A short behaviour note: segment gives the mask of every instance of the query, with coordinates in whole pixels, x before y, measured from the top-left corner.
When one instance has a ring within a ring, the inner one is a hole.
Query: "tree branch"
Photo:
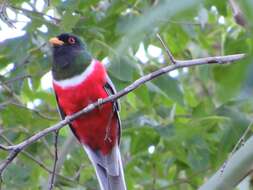
[[[159,188],[156,190],[167,190],[173,187],[175,187],[181,184],[186,183],[190,184],[193,180],[195,176],[196,177],[202,175],[205,173],[207,173],[210,168],[208,167],[206,168],[205,168],[197,172],[192,174],[192,175],[187,178],[179,178],[174,181],[174,182]]]
[[[173,56],[170,50],[166,44],[164,42],[162,38],[159,34],[160,33],[157,33],[157,37],[163,46],[165,50],[168,55],[169,59],[173,65],[174,64],[176,63],[176,61]]]
[[[58,140],[59,130],[55,131],[55,136],[54,134],[55,139],[54,140],[55,156],[54,160],[53,171],[50,176],[48,190],[52,190],[54,187],[55,179],[56,167],[58,159]]]
[[[52,171],[48,168],[45,165],[40,159],[36,159],[33,155],[28,152],[24,150],[20,152],[22,153],[20,154],[22,154],[33,161],[37,164],[43,169],[50,174],[54,173],[53,172],[54,171]],[[6,142],[7,142],[8,145],[13,145],[13,144],[7,137],[0,133],[0,137]],[[59,176],[64,179],[70,181],[74,181],[70,178],[65,176],[60,175],[58,172],[55,172],[56,175]]]
[[[245,145],[232,155],[230,159],[227,161],[225,169],[224,170],[223,166],[203,185],[198,189],[201,190],[208,190],[212,189],[219,190],[229,190],[234,189],[237,184],[249,174],[252,172],[252,168],[249,166],[252,166],[253,162],[253,153],[252,149],[253,143],[253,135],[245,144]]]
[[[2,0],[2,2],[0,4],[0,19],[4,22],[9,26],[12,28],[17,28],[13,25],[12,21],[8,18],[6,11],[6,9],[8,5],[8,1],[6,0]]]
[[[22,149],[17,148],[13,150],[12,150],[6,159],[6,160],[3,161],[0,165],[0,174],[2,174],[5,169],[15,158],[21,150]],[[0,175],[0,179],[2,182],[2,175]]]
[[[0,166],[0,178],[4,170],[14,159],[19,153],[21,151],[31,144],[37,141],[41,138],[52,132],[56,132],[63,127],[82,115],[90,112],[96,108],[106,103],[112,102],[122,97],[149,81],[171,71],[181,68],[209,64],[225,64],[237,61],[244,58],[246,54],[239,54],[224,56],[209,57],[197,59],[189,60],[175,60],[169,49],[165,44],[159,34],[157,36],[160,41],[164,47],[170,59],[173,64],[162,68],[141,77],[125,88],[117,93],[106,98],[100,100],[96,102],[90,104],[81,110],[75,113],[70,116],[66,116],[65,119],[54,125],[41,131],[20,143],[16,145],[9,146],[5,146],[0,144],[0,149],[2,149],[10,152],[6,160],[3,161]],[[55,159],[53,173],[52,178],[49,188],[50,190],[52,185],[53,187],[55,168],[56,170],[57,152],[57,139],[58,135],[56,135],[55,142]]]
[[[49,8],[50,4],[50,0],[47,0],[47,5]]]
[[[25,105],[22,102],[18,95],[13,91],[6,85],[3,83],[1,84],[4,89],[14,97],[17,102],[20,102],[18,103],[14,102],[16,101],[9,100],[0,104],[0,110],[3,106],[4,107],[8,105],[13,105],[17,107],[19,107],[23,109],[25,109],[36,114],[40,117],[44,119],[52,121],[56,121],[57,119],[58,118],[48,116],[38,109],[34,108],[29,108]]]
[[[10,102],[9,104],[25,109],[35,113],[36,114],[40,117],[47,120],[54,121],[58,119],[55,117],[51,117],[47,115],[46,115],[42,112],[39,110],[35,108],[29,108],[26,106],[25,105],[13,102]]]
[[[8,146],[0,145],[1,149],[10,151],[8,158],[4,162],[4,163],[0,165],[0,176],[7,166],[18,154],[18,153],[29,145],[39,140],[39,139],[52,132],[60,129],[69,123],[82,115],[90,112],[96,108],[106,103],[115,101],[123,96],[124,96],[137,88],[143,84],[166,73],[180,68],[189,67],[200,65],[211,64],[225,64],[237,61],[244,58],[246,54],[236,54],[234,55],[223,56],[209,57],[204,58],[189,60],[175,60],[175,64],[164,67],[146,75],[141,77],[125,88],[117,93],[113,95],[96,102],[90,104],[81,110],[77,112],[70,116],[66,116],[65,119],[54,125],[48,128],[44,129],[26,140],[16,145]]]
[[[42,12],[39,12],[34,10],[30,10],[19,7],[17,7],[13,5],[9,5],[10,8],[20,11],[24,13],[39,15],[39,16],[46,17],[52,20],[53,22],[54,20],[54,24],[57,24],[55,25],[59,24],[59,23],[61,20],[52,16],[46,14]]]
[[[234,19],[237,24],[243,27],[245,27],[247,24],[243,14],[239,6],[235,0],[229,0],[229,3],[231,7],[233,14]]]
[[[28,53],[20,62],[16,63],[14,69],[10,71],[10,72],[17,69],[18,68],[23,66],[29,63],[31,58],[32,58],[34,52],[40,51],[41,49],[47,45],[47,43],[43,42],[45,43],[40,44],[39,46],[32,49],[28,52]]]
[[[14,78],[12,78],[8,80],[1,82],[0,85],[3,84],[7,84],[16,82],[27,78],[32,78],[32,76],[30,75],[21,75],[23,76],[18,76]]]
[[[56,166],[56,173],[60,173],[61,168],[64,163],[65,160],[67,155],[71,150],[71,149],[75,144],[78,145],[78,142],[75,136],[70,132],[68,137],[67,138],[64,142],[60,150],[59,151],[58,156],[59,154],[58,159]],[[74,178],[75,180],[75,177]]]

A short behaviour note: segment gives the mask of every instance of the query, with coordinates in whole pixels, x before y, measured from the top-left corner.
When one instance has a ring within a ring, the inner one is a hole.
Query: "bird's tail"
[[[90,148],[86,146],[84,146],[84,148],[88,155],[95,169],[101,190],[127,190],[125,182],[123,169],[122,162],[118,146],[116,144],[110,154],[106,155],[102,155],[99,151],[95,151]]]

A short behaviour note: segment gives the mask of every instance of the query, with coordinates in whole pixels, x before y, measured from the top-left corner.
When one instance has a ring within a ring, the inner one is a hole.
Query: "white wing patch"
[[[85,71],[78,75],[74,76],[71,78],[66,79],[62,80],[58,80],[58,81],[54,79],[53,82],[57,85],[63,88],[73,87],[78,85],[80,84],[93,72],[96,61],[97,60],[92,60],[91,64],[85,69]]]

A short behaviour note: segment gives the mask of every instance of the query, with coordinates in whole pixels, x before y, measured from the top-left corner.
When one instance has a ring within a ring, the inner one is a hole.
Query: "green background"
[[[11,0],[7,7],[16,13],[26,15],[30,20],[24,28],[25,35],[0,42],[0,71],[4,71],[9,64],[13,63],[14,67],[11,71],[0,75],[0,143],[5,144],[11,143],[16,144],[39,131],[58,122],[59,118],[52,89],[42,89],[41,78],[50,70],[51,52],[47,40],[63,32],[71,32],[81,37],[94,57],[101,60],[106,57],[111,61],[108,65],[108,72],[118,90],[122,89],[140,77],[170,63],[164,50],[162,62],[147,53],[148,62],[142,63],[135,55],[142,42],[145,52],[150,45],[162,47],[155,34],[159,32],[177,59],[193,59],[202,57],[240,53],[247,53],[247,58],[232,65],[221,66],[208,65],[189,68],[188,70],[179,69],[176,77],[166,74],[142,86],[121,99],[121,116],[123,128],[121,146],[122,157],[124,161],[127,186],[131,190],[193,190],[200,186],[227,158],[233,147],[249,124],[253,109],[252,93],[253,79],[252,54],[253,36],[253,4],[252,0],[242,0],[240,6],[248,25],[243,27],[235,23],[229,2],[222,0],[110,0],[51,0],[49,6],[45,3],[41,12],[35,9],[36,1]],[[26,190],[47,189],[49,173],[27,156],[27,152],[33,159],[40,160],[47,168],[52,169],[54,157],[53,135],[50,134],[27,148],[25,154],[20,154],[4,172],[2,188],[8,190]],[[60,158],[62,162],[58,171],[61,176],[57,177],[55,190],[97,190],[98,186],[94,171],[86,155],[80,145],[71,139],[69,130],[66,126],[60,131],[59,142],[59,151],[64,151]],[[55,10],[57,20],[43,16],[50,10]],[[3,14],[1,18],[5,23],[10,25],[15,23]],[[20,6],[26,1],[33,9],[28,11]],[[0,160],[6,159],[8,152],[0,151]],[[46,33],[38,30],[43,24],[49,29]],[[26,107],[32,103],[36,104],[33,109]],[[148,151],[151,146],[155,148],[152,154]]]

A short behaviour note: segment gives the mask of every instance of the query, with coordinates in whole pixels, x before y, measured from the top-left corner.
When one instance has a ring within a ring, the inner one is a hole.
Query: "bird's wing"
[[[114,112],[115,116],[116,115],[118,123],[118,143],[120,143],[121,131],[121,122],[119,114],[120,106],[119,100],[118,100],[113,103],[114,110],[113,108]],[[107,92],[108,96],[115,94],[117,93],[116,89],[113,84],[110,78],[109,77],[108,75],[107,77],[107,81],[105,85],[104,86],[105,91]]]
[[[115,87],[110,78],[109,77],[108,75],[106,78],[106,83],[104,87],[106,91],[109,96],[115,94],[117,93],[115,92],[117,92]],[[117,111],[121,110],[120,109],[120,105],[119,100],[118,100],[114,102],[114,105]]]
[[[57,109],[59,113],[62,120],[65,119],[66,115],[64,111],[61,107],[58,100],[58,97],[55,91],[54,95],[55,93],[55,96],[57,104]],[[79,136],[78,138],[77,134],[74,129],[71,125],[69,122],[69,124],[70,128],[73,133],[78,140],[80,141]]]

